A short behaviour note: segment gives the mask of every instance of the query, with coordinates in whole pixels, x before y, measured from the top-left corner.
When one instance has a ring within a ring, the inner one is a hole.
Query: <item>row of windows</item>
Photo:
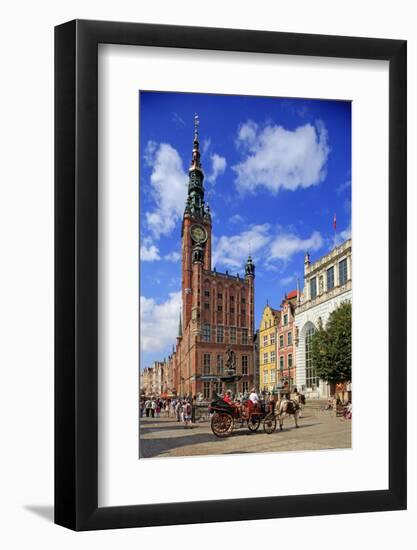
[[[272,371],[269,371],[269,381],[268,378],[268,371],[265,371],[263,377],[263,383],[265,386],[269,383],[275,383],[276,381],[276,373],[274,370],[270,370]],[[295,385],[294,384],[294,379],[292,378],[290,379],[291,383],[291,386]]]
[[[271,345],[275,344],[275,333],[271,333],[269,336],[269,344]],[[268,335],[264,335],[263,338],[263,347],[269,346],[268,345]]]
[[[270,372],[269,370],[269,381],[268,378],[268,371],[264,371],[263,376],[263,383],[266,384],[269,382],[274,383],[276,382],[276,372],[275,370],[271,370]]]
[[[277,325],[277,321],[276,319],[274,320],[271,319],[264,321],[264,329],[271,328],[269,327],[275,326]]]
[[[276,355],[274,350],[269,353],[267,352],[263,354],[263,364],[274,363],[276,359]],[[293,355],[288,353],[287,358],[287,368],[292,368],[293,364]],[[285,357],[284,355],[280,355],[279,360],[280,365],[279,366],[282,371],[285,367]]]
[[[209,353],[203,353],[203,374],[206,375],[212,374],[212,355]],[[248,374],[249,365],[248,356],[243,354],[240,358],[241,375],[246,375]],[[224,355],[216,355],[215,362],[216,360],[216,373],[220,375],[224,373]]]
[[[263,363],[266,364],[270,362],[270,363],[274,363],[276,358],[276,356],[275,351],[271,351],[270,353],[266,352],[263,355]]]
[[[345,285],[348,279],[347,266],[347,257],[338,263],[339,275],[339,285]],[[334,289],[335,283],[334,272],[335,266],[332,266],[326,270],[326,287],[327,291]],[[317,277],[313,277],[315,278],[310,279],[310,291],[311,299],[316,299],[318,291],[317,284]],[[319,280],[320,289],[320,293],[324,291],[323,284],[323,277],[321,276]]]
[[[316,370],[312,362],[311,347],[312,349],[312,337],[315,331],[313,327],[308,329],[305,340],[305,353],[306,375],[306,387],[316,388],[319,384],[319,378],[317,377]],[[268,382],[275,383],[276,379],[276,371],[274,370],[269,371],[265,370],[263,374],[263,383],[267,384]],[[265,353],[263,354],[264,364],[273,363],[275,360],[275,352],[271,352],[271,354]],[[281,372],[285,369],[285,356],[281,355],[279,358],[279,368]],[[293,354],[287,354],[287,368],[293,368]],[[268,372],[270,372],[268,381]]]
[[[210,290],[206,290],[208,289],[204,290],[204,296],[206,297],[210,297]],[[217,297],[218,300],[222,300],[223,298],[223,294],[218,292]],[[234,295],[230,295],[229,298],[230,302],[234,302],[235,301],[235,297]],[[244,304],[245,304],[246,301],[244,296],[241,299],[241,303]]]
[[[212,342],[212,328],[210,324],[203,324],[202,329],[202,338],[204,342]],[[216,343],[224,343],[225,338],[224,333],[224,325],[217,325],[215,328],[215,339]],[[237,331],[236,327],[229,327],[229,341],[232,345],[237,343]],[[248,329],[242,328],[240,333],[241,337],[241,345],[248,345]]]
[[[287,344],[288,346],[292,345],[293,340],[291,331],[290,330],[287,334]],[[275,343],[275,333],[271,333],[269,336],[269,345],[274,345]],[[284,335],[280,335],[279,340],[279,347],[284,347]],[[264,335],[266,336],[263,336],[263,347],[269,346],[268,345],[268,335]]]
[[[205,310],[209,310],[210,308],[210,304],[207,302],[204,303],[204,308]],[[217,309],[218,312],[222,312],[223,310],[223,306],[218,304]],[[230,306],[229,311],[231,314],[235,313],[235,308]],[[243,315],[247,314],[246,313],[246,309],[243,307],[242,306],[241,313]]]
[[[266,329],[272,327],[273,325],[276,326],[277,324],[277,320],[272,321],[272,319],[271,319],[264,321],[264,329]],[[283,317],[283,324],[284,326],[288,325],[288,314],[284,314]]]

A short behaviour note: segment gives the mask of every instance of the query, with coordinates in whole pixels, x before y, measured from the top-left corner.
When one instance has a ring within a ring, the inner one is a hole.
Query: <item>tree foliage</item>
[[[320,327],[314,334],[312,338],[312,362],[316,369],[317,376],[322,379],[330,383],[337,383],[351,381],[351,303],[345,302],[331,313],[325,327]]]

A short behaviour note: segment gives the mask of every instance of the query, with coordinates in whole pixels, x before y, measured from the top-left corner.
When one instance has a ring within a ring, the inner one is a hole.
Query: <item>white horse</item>
[[[283,425],[284,417],[287,416],[293,415],[295,423],[296,428],[300,427],[298,424],[298,420],[300,413],[300,407],[298,403],[293,400],[289,400],[285,395],[279,403],[278,410],[278,416],[280,428],[281,432],[283,429]]]

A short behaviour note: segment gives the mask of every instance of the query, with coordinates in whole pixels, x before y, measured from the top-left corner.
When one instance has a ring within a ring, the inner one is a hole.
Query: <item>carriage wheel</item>
[[[247,424],[250,431],[255,432],[257,431],[260,425],[261,420],[259,416],[252,415],[247,421]]]
[[[224,413],[216,413],[212,416],[211,423],[211,428],[214,435],[220,438],[222,438],[230,436],[233,430],[233,418],[230,414]]]
[[[263,424],[263,428],[266,434],[271,434],[275,431],[277,424],[277,420],[274,414],[272,413],[268,413],[264,419]]]

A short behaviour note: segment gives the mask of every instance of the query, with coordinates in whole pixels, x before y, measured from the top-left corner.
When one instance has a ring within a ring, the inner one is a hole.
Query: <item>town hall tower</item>
[[[218,272],[212,265],[212,220],[209,207],[204,198],[204,175],[199,147],[199,118],[195,115],[193,150],[188,175],[187,195],[181,230],[182,248],[182,312],[180,316],[177,341],[175,349],[169,360],[174,373],[173,380],[177,394],[192,396],[200,394],[208,400],[214,391],[221,393],[223,389],[218,377],[224,375],[226,351],[230,346],[236,354],[236,374],[242,375],[234,390],[244,393],[253,386],[254,352],[253,344],[254,326],[254,290],[255,266],[250,255],[244,267],[244,276]]]

